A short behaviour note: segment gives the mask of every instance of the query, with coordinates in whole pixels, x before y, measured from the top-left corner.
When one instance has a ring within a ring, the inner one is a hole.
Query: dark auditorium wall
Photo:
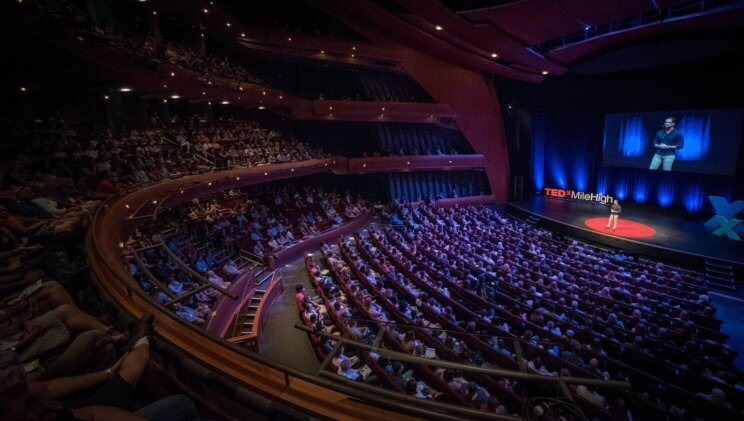
[[[508,197],[509,169],[508,154],[505,140],[503,122],[496,88],[479,72],[441,61],[433,57],[408,50],[403,62],[403,67],[437,102],[449,104],[458,115],[457,122],[458,127],[475,151],[485,156],[488,163],[486,171],[491,191],[497,202],[505,202]]]
[[[495,83],[501,96],[513,171],[512,176],[525,176],[525,192],[529,193],[547,187],[558,187],[605,193],[621,199],[663,207],[670,207],[693,213],[710,211],[707,195],[722,195],[730,200],[744,198],[744,146],[739,148],[738,168],[735,176],[717,176],[683,173],[654,173],[641,169],[602,167],[601,160],[604,117],[605,113],[715,108],[743,108],[744,100],[742,96],[744,65],[732,58],[740,53],[685,64],[618,73],[585,75],[568,73],[537,85],[499,79]]]

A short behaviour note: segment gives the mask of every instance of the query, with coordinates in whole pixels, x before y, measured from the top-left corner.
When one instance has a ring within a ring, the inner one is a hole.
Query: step
[[[706,280],[710,281],[711,280],[721,282],[729,282],[733,283],[735,281],[734,280],[733,276],[725,276],[714,274],[707,274],[706,276]]]
[[[725,289],[733,291],[736,290],[735,284],[731,283],[732,284],[726,284],[714,282],[708,282],[707,284],[709,287]]]
[[[706,274],[712,273],[718,275],[733,276],[733,271],[731,270],[718,269],[710,268],[706,268]]]
[[[731,264],[725,263],[721,263],[713,261],[706,260],[705,262],[706,268],[711,267],[719,269],[732,270],[733,268]]]

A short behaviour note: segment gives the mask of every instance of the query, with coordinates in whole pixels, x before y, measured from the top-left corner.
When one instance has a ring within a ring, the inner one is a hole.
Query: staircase
[[[704,270],[706,284],[710,287],[725,289],[732,291],[736,289],[734,277],[734,269],[731,264],[710,260],[706,260],[705,263],[705,272]]]
[[[252,332],[257,310],[262,299],[266,291],[266,290],[257,289],[254,294],[251,300],[244,306],[243,310],[243,318],[241,322],[241,330],[240,335],[247,335]]]
[[[538,217],[533,215],[529,215],[525,220],[526,223],[533,227],[536,227],[539,223],[541,219]]]

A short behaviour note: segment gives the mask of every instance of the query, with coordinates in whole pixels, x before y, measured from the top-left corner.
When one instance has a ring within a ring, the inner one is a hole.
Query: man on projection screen
[[[684,137],[679,131],[675,129],[676,122],[676,118],[672,117],[665,118],[664,129],[657,132],[653,142],[656,151],[652,159],[649,170],[658,170],[661,165],[663,171],[671,171],[676,155],[675,151],[683,148],[684,144]]]

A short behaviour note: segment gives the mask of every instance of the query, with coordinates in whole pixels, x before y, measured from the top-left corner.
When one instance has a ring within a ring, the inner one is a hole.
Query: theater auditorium
[[[0,251],[0,420],[48,420],[729,420],[744,419],[744,64],[744,0],[7,0],[0,7]]]

